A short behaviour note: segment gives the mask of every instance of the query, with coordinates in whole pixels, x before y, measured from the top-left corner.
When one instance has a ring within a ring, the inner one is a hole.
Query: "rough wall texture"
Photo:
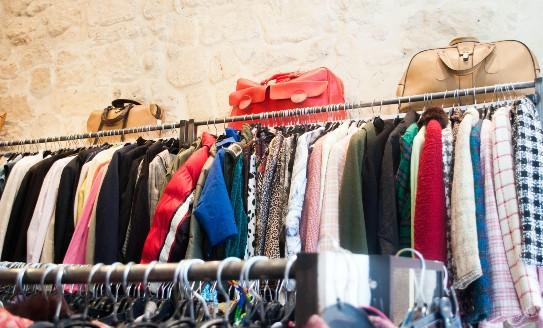
[[[88,112],[105,107],[114,97],[126,97],[161,104],[167,111],[167,122],[190,116],[199,119],[226,115],[228,111],[228,93],[233,90],[237,77],[245,77],[260,80],[276,72],[310,69],[319,66],[328,66],[344,79],[347,100],[364,100],[394,95],[396,84],[411,56],[421,49],[445,45],[453,36],[474,35],[485,41],[513,38],[526,42],[540,58],[543,54],[543,39],[540,34],[540,15],[543,11],[543,1],[466,1],[386,0],[342,0],[258,0],[2,0],[0,9],[0,110],[8,111],[8,122],[0,136],[6,139],[83,132]]]

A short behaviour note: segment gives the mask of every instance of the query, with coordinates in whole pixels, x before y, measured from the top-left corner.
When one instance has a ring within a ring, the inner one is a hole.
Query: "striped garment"
[[[523,262],[521,258],[522,252],[520,221],[515,183],[513,159],[512,139],[509,107],[502,107],[495,112],[493,119],[494,133],[492,134],[495,190],[499,221],[509,267],[523,314],[526,318],[537,318],[542,302],[536,268]]]
[[[410,202],[411,198],[410,189],[410,165],[412,146],[414,138],[418,132],[418,127],[415,122],[408,127],[403,135],[400,139],[400,152],[401,150],[399,166],[395,177],[396,183],[396,195],[399,219],[399,230],[400,248],[411,247],[411,206]]]
[[[490,271],[489,274],[491,280],[490,289],[490,296],[492,304],[492,310],[487,320],[491,323],[501,323],[507,320],[522,316],[522,313],[507,261],[504,243],[502,236],[496,202],[494,182],[493,150],[492,135],[494,134],[492,121],[485,119],[482,124],[481,131],[481,167],[484,178],[485,206],[485,225],[488,242],[488,258]]]

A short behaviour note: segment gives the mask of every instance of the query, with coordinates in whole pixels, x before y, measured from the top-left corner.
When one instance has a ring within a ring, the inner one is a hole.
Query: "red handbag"
[[[279,73],[259,83],[245,79],[238,79],[235,91],[229,95],[229,102],[232,107],[231,116],[238,116],[297,108],[335,104],[344,102],[344,89],[342,80],[326,68],[319,68],[306,72],[299,72]],[[277,118],[255,121],[245,121],[245,123],[254,123],[259,122],[265,125],[279,124],[284,125],[299,120],[311,122],[325,121],[329,119],[330,113],[320,113],[289,118]],[[347,114],[344,110],[333,113],[333,117],[338,120],[347,118]],[[244,122],[234,122],[228,126],[239,129]]]

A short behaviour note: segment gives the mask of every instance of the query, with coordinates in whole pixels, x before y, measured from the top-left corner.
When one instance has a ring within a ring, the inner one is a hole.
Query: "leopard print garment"
[[[255,256],[255,251],[257,248],[255,235],[256,233],[256,155],[252,154],[249,161],[248,178],[248,182],[247,186],[248,192],[247,206],[248,224],[248,232],[246,248],[245,253],[245,259],[248,259],[250,257]]]
[[[266,234],[266,240],[265,244],[264,255],[272,259],[281,257],[280,248],[280,240],[283,223],[282,217],[283,211],[284,187],[285,169],[284,171],[286,156],[285,148],[286,142],[283,142],[279,154],[279,158],[277,162],[275,173],[273,177],[271,191],[271,199]]]
[[[280,131],[274,139],[273,139],[268,148],[268,154],[262,184],[261,183],[260,197],[258,204],[258,211],[257,234],[259,254],[264,254],[264,248],[266,243],[268,227],[269,211],[272,206],[271,198],[272,192],[272,186],[283,139],[283,136]]]

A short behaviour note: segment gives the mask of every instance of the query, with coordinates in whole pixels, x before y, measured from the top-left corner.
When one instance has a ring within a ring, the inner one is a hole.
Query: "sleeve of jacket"
[[[74,223],[73,208],[75,196],[75,192],[74,185],[77,185],[76,176],[77,171],[75,167],[78,159],[76,158],[63,169],[59,186],[59,190],[55,210],[54,233],[54,263],[62,263],[66,251],[69,245],[74,229]]]
[[[210,169],[208,176],[198,203],[194,211],[196,217],[202,228],[206,233],[211,247],[215,247],[229,238],[237,234],[237,228],[235,224],[233,211],[223,174],[223,169],[224,149],[220,149]]]

